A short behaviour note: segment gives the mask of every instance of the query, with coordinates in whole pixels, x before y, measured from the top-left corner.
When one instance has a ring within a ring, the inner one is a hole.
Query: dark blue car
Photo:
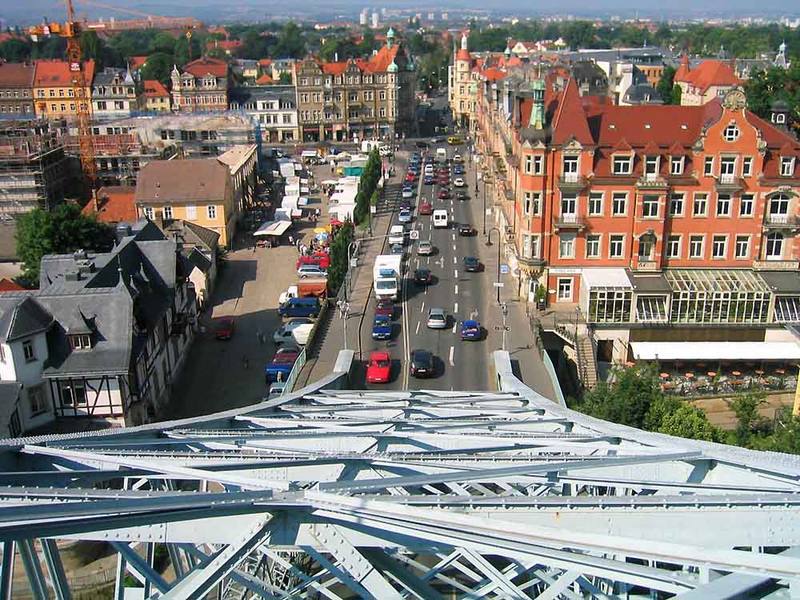
[[[475,320],[466,320],[462,322],[460,336],[462,341],[475,340],[480,340],[482,336],[482,331],[480,323]]]
[[[392,334],[392,322],[387,316],[377,315],[374,320],[372,332],[372,338],[378,340],[387,340],[391,338]]]

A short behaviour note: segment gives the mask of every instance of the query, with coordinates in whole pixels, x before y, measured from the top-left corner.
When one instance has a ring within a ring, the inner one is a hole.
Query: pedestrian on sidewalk
[[[288,238],[289,243],[296,246],[297,248],[294,237],[291,235],[289,235]]]

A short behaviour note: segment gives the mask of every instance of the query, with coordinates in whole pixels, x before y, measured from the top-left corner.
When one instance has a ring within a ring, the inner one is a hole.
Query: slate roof
[[[124,69],[119,69],[108,67],[98,72],[95,76],[93,84],[94,86],[103,85],[114,85],[115,78],[119,78],[119,84],[129,85],[133,85],[134,81],[128,72]]]
[[[6,343],[46,331],[53,322],[53,316],[39,303],[26,292],[19,292],[14,294],[10,293],[3,295],[0,306],[3,310],[0,316],[0,340]]]
[[[135,197],[137,203],[182,203],[219,202],[225,198],[230,184],[230,175],[228,167],[214,158],[150,161],[141,170],[138,176]]]

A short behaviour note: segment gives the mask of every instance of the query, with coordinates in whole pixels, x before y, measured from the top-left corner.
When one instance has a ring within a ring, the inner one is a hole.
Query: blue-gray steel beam
[[[122,554],[118,552],[117,557],[117,562],[115,570],[115,582],[113,596],[113,600],[125,600],[125,584],[126,562]]]
[[[2,563],[0,563],[0,600],[11,600],[11,596],[13,585],[14,560],[16,549],[16,542],[12,540],[8,540],[0,543],[0,547],[2,551]]]
[[[148,542],[144,542],[145,552],[145,561],[151,572],[156,572],[154,568],[154,564],[155,544]],[[144,598],[150,598],[151,594],[152,583],[149,577],[146,577],[144,583]]]
[[[48,595],[46,582],[41,567],[38,555],[35,549],[33,540],[29,539],[19,541],[18,545],[19,551],[34,600],[48,600]]]
[[[229,576],[230,578],[244,587],[250,592],[257,595],[266,600],[271,600],[276,597],[272,592],[274,591],[262,581],[253,576],[238,569],[234,569]],[[205,563],[211,561],[213,557],[207,555],[197,547],[187,544],[181,544],[179,545],[172,545],[177,549],[184,551],[191,557],[197,558],[200,563]]]
[[[352,544],[343,532],[333,525],[323,523],[312,526],[312,533],[332,555],[336,558],[337,566],[344,570],[354,580],[374,598],[391,600],[401,600],[401,596],[397,591],[383,576]]]
[[[61,559],[59,550],[56,541],[51,539],[40,539],[41,546],[52,585],[56,596],[56,600],[71,600],[71,594],[66,576]]]
[[[111,545],[123,556],[129,570],[137,572],[145,581],[149,580],[156,589],[163,594],[170,590],[171,586],[164,578],[149,565],[146,559],[142,557],[136,552],[128,544],[119,542],[111,542]]]
[[[371,563],[390,575],[408,590],[417,596],[421,598],[432,600],[443,600],[443,596],[432,586],[418,577],[400,563],[385,554],[383,550],[377,549],[361,549],[360,551]]]
[[[165,600],[190,600],[202,598],[227,575],[252,551],[263,543],[269,536],[268,517],[254,523],[252,528],[244,535],[238,543],[230,545],[219,551],[209,560],[200,564],[183,578],[175,583],[173,587],[161,597]]]

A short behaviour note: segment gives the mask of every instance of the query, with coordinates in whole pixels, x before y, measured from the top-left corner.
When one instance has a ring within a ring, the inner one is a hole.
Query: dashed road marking
[[[456,244],[453,244],[453,250],[454,252],[457,251],[457,247]]]
[[[453,334],[455,334],[457,329],[457,323],[454,323],[452,331]]]
[[[457,264],[457,257],[455,256],[453,256],[453,264]]]
[[[458,269],[454,270],[454,278],[457,279],[458,279],[458,270],[456,270]]]
[[[416,325],[415,334],[416,335],[418,335],[420,327],[420,321],[418,321]]]
[[[456,283],[454,290],[454,295],[458,295],[458,286]]]
[[[454,314],[458,313],[458,302],[454,303]]]
[[[425,305],[424,301],[423,301],[420,307],[420,311],[421,313],[424,312],[424,303]]]
[[[454,359],[454,346],[451,346],[450,349],[449,356],[449,360],[450,366],[455,366]]]

